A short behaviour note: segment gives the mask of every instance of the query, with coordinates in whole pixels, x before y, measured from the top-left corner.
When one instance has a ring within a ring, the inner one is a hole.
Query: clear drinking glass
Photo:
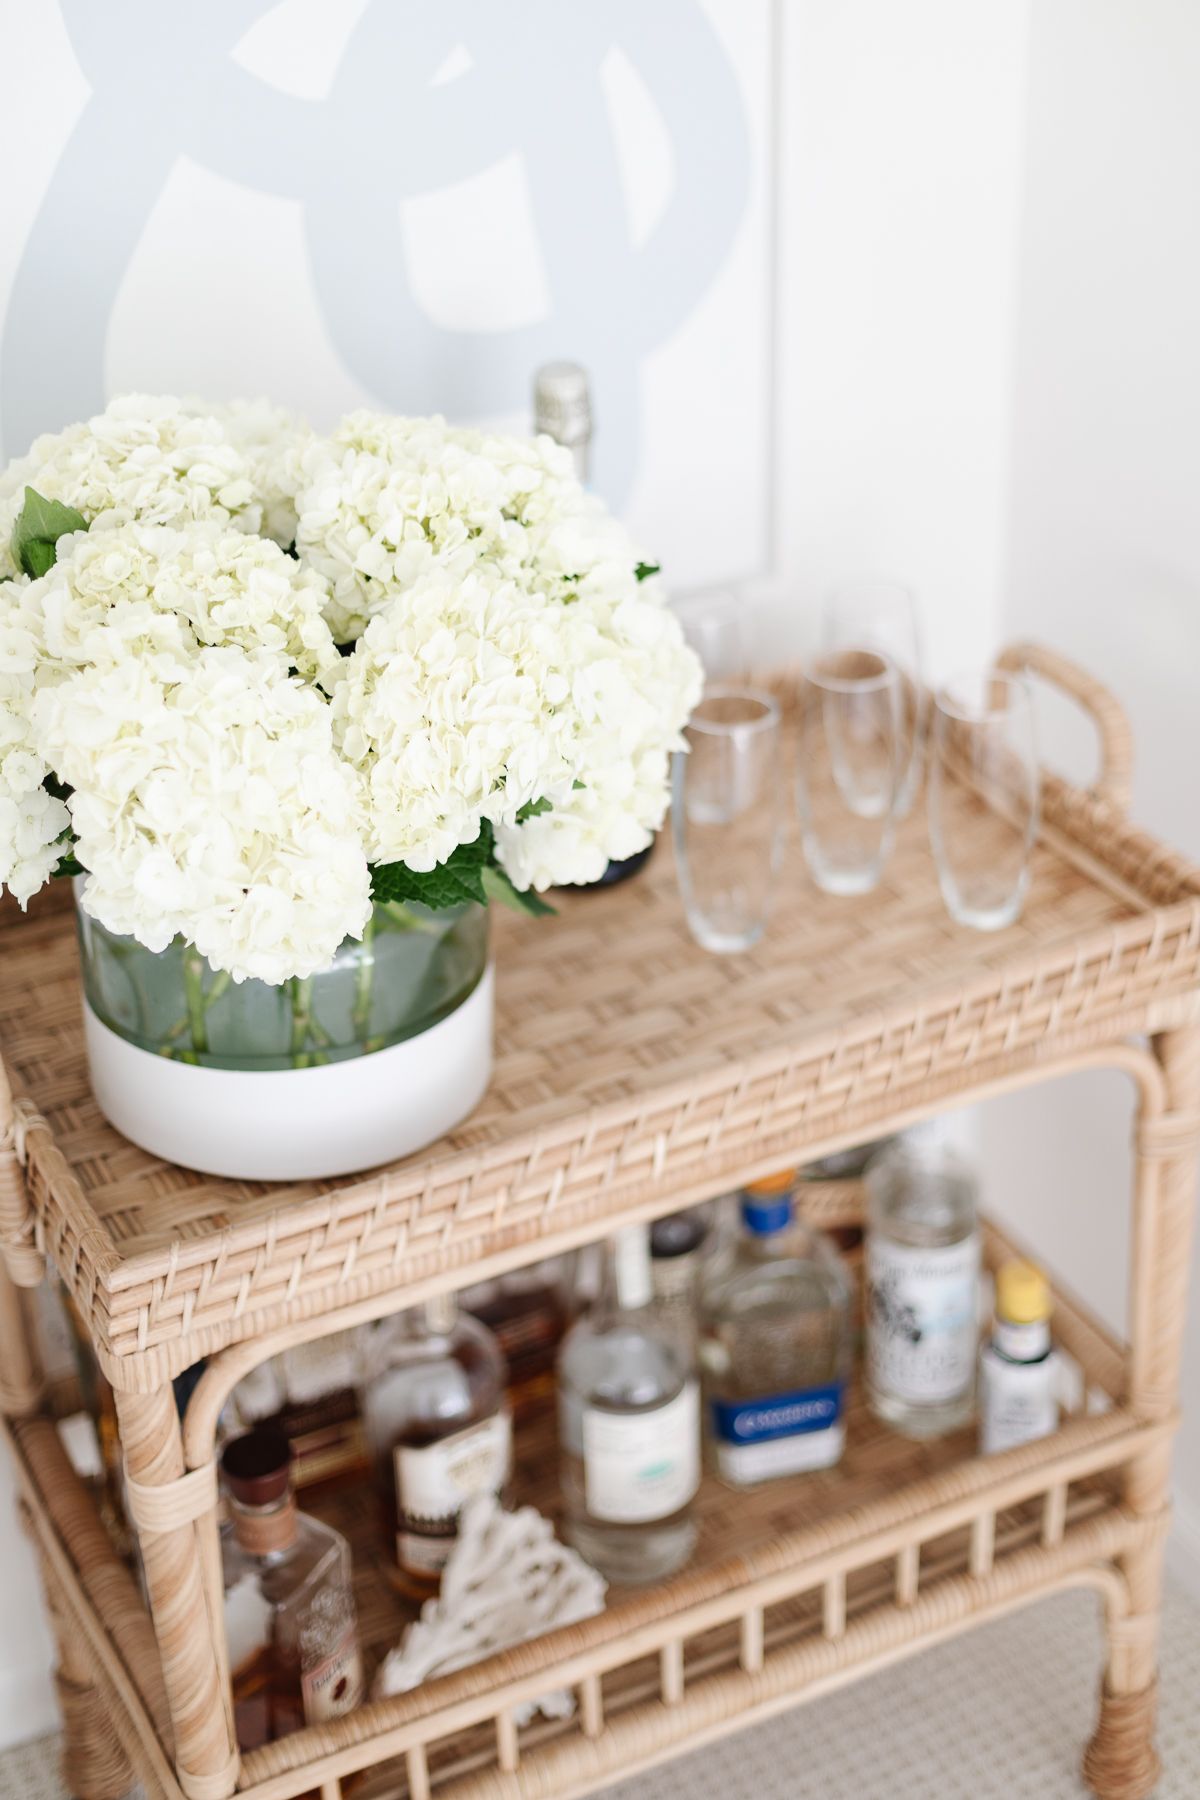
[[[923,769],[927,710],[922,679],[923,669],[921,637],[916,601],[912,590],[896,580],[872,577],[842,584],[831,592],[825,603],[822,625],[822,645],[825,650],[866,649],[880,653],[896,667],[900,686],[900,772],[894,817],[907,817],[919,788]]]
[[[935,695],[928,798],[931,841],[941,889],[948,911],[957,922],[983,930],[1000,929],[1019,917],[1028,886],[1030,855],[1038,824],[1040,788],[1032,698],[1028,683],[1019,675],[986,671],[956,679]]]
[[[800,751],[797,795],[806,861],[816,883],[827,892],[844,895],[868,892],[878,884],[892,844],[894,812],[900,769],[900,681],[895,667],[881,654],[859,648],[827,652],[814,660],[800,679]]]
[[[702,661],[706,684],[745,684],[750,662],[746,609],[735,591],[714,591],[693,595],[677,603],[677,610],[686,640]]]
[[[674,757],[672,821],[678,875],[689,927],[702,947],[720,954],[747,950],[763,935],[779,852],[782,822],[779,707],[769,694],[720,684],[708,688],[685,730],[690,749]]]

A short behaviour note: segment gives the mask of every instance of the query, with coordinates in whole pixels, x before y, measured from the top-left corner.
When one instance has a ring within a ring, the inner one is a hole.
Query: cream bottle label
[[[690,1380],[675,1399],[662,1407],[642,1413],[623,1414],[585,1405],[582,1415],[582,1444],[586,1508],[591,1517],[609,1523],[634,1524],[669,1518],[687,1504],[696,1492],[700,1476],[700,1429],[698,1388]]]
[[[457,1516],[465,1502],[476,1493],[499,1493],[507,1482],[511,1466],[511,1419],[506,1410],[426,1447],[397,1446],[394,1455],[398,1513],[397,1556],[402,1566],[423,1574],[441,1572],[453,1546]]]

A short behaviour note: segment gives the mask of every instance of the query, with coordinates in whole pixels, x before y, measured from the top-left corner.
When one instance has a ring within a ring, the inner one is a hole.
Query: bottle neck
[[[249,1555],[262,1556],[279,1554],[293,1547],[298,1535],[298,1510],[294,1494],[290,1490],[281,1499],[264,1506],[247,1506],[231,1497],[230,1504],[232,1523],[237,1542]]]
[[[996,1351],[1010,1361],[1024,1363],[1040,1361],[1049,1353],[1051,1346],[1050,1322],[1044,1319],[1025,1323],[1018,1323],[996,1316],[991,1340]]]
[[[438,1294],[424,1302],[421,1309],[422,1320],[426,1331],[435,1336],[447,1336],[453,1331],[458,1315],[457,1296],[453,1293]]]
[[[604,1300],[612,1309],[623,1312],[640,1310],[650,1303],[653,1291],[647,1226],[640,1224],[621,1228],[607,1244]]]

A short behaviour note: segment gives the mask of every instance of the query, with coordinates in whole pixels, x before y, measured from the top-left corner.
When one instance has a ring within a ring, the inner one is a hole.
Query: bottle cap
[[[650,1253],[655,1260],[669,1259],[690,1254],[702,1245],[708,1234],[708,1224],[703,1215],[693,1209],[654,1220],[650,1227]]]
[[[1033,1324],[1048,1320],[1052,1310],[1052,1297],[1047,1278],[1040,1268],[1028,1261],[1012,1260],[1002,1266],[997,1274],[995,1308],[998,1317],[1013,1324]]]
[[[748,1184],[744,1190],[745,1195],[754,1198],[764,1198],[775,1197],[781,1194],[790,1194],[794,1189],[800,1174],[794,1166],[770,1176],[765,1177]]]
[[[741,1199],[741,1218],[746,1229],[754,1235],[769,1235],[785,1230],[791,1225],[793,1216],[791,1194],[772,1199],[756,1199],[746,1192]]]
[[[227,1444],[221,1456],[221,1471],[227,1488],[234,1500],[245,1506],[266,1506],[284,1497],[290,1490],[292,1451],[288,1436],[277,1424],[263,1423]]]
[[[573,446],[587,439],[592,431],[592,411],[587,371],[579,364],[567,361],[556,361],[545,364],[536,371],[534,382],[534,430],[548,434],[562,445]]]

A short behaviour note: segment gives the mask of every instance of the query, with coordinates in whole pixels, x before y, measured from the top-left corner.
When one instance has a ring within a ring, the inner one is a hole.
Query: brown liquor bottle
[[[477,1492],[504,1493],[511,1472],[511,1421],[505,1396],[506,1364],[493,1334],[468,1313],[460,1313],[454,1296],[442,1295],[380,1324],[367,1351],[363,1411],[373,1455],[392,1580],[407,1595],[420,1600],[438,1592],[441,1574],[457,1536],[459,1514],[467,1499]]]

